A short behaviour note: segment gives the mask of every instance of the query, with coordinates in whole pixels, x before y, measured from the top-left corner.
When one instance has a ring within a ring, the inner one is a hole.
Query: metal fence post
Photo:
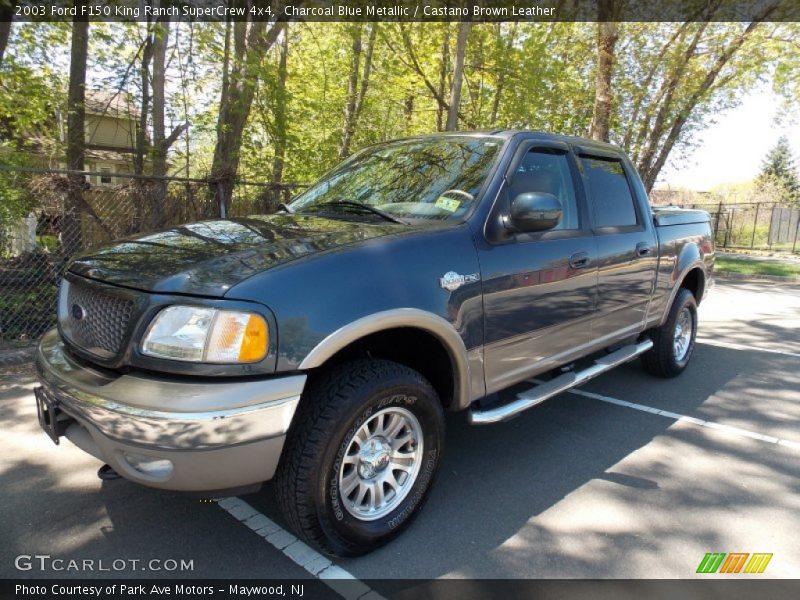
[[[798,233],[800,230],[800,209],[791,209],[793,210],[797,210],[798,213],[797,218],[794,238],[792,248],[792,253],[795,253],[796,251],[798,237]]]
[[[770,214],[770,220],[768,236],[768,246],[771,250],[772,247],[773,235],[772,236],[773,230],[773,225],[775,214],[775,208],[774,202]]]
[[[755,248],[754,247],[754,243],[756,235],[757,226],[757,222],[759,211],[760,203],[756,203],[754,222],[753,227],[753,231],[751,241],[751,249]]]
[[[719,229],[719,225],[721,214],[723,204],[720,200],[718,207],[714,230],[714,238],[715,244],[717,239]]]

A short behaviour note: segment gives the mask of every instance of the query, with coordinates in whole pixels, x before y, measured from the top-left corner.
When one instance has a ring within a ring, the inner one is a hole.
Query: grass
[[[718,257],[715,262],[715,271],[737,273],[747,275],[766,275],[784,277],[800,277],[800,263],[795,264],[772,261],[766,261],[750,259],[739,259],[723,257]]]

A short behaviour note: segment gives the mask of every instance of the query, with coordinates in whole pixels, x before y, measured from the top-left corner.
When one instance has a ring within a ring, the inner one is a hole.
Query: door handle
[[[636,245],[636,253],[637,257],[643,257],[648,256],[652,253],[652,248],[647,242],[641,242]]]
[[[584,268],[588,266],[591,262],[588,252],[577,252],[569,257],[569,264],[571,268],[577,269]]]

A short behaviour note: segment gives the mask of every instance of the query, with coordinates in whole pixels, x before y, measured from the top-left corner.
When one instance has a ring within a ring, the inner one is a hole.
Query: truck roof
[[[440,137],[466,136],[499,138],[505,140],[518,135],[527,135],[544,140],[558,141],[587,148],[611,150],[617,153],[625,153],[619,146],[609,143],[578,136],[572,136],[534,130],[501,128],[493,129],[472,130],[439,132],[410,136],[400,139],[424,139]]]

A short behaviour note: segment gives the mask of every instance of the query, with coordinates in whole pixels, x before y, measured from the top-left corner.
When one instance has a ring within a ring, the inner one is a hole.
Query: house
[[[87,91],[85,103],[85,141],[86,145],[85,158],[85,170],[101,174],[87,176],[88,181],[93,185],[108,186],[126,182],[126,178],[115,177],[114,174],[125,174],[133,172],[133,158],[139,117],[139,113],[130,96],[122,92],[96,91]]]
[[[85,147],[84,170],[98,174],[86,176],[87,181],[93,186],[111,186],[127,182],[128,178],[114,176],[133,172],[136,132],[139,125],[139,111],[131,96],[122,91],[87,90],[85,100]],[[28,136],[25,146],[35,165],[47,169],[67,169],[64,153],[67,133],[66,115],[58,112],[55,116],[57,139],[35,136]]]

